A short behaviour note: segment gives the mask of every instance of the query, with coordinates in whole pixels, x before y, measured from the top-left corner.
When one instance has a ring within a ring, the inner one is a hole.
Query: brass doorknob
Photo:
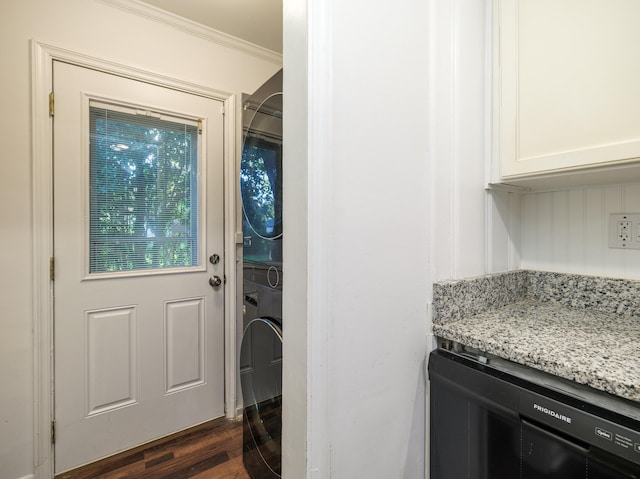
[[[209,283],[212,287],[216,288],[220,286],[222,284],[222,280],[219,276],[215,275],[209,278]]]

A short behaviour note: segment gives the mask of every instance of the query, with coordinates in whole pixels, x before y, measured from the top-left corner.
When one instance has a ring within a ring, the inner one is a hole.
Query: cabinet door
[[[498,99],[496,113],[499,147],[500,176],[502,180],[546,173],[638,162],[640,158],[640,31],[637,26],[640,19],[640,2],[635,0],[498,0],[495,15],[498,44],[496,71]]]

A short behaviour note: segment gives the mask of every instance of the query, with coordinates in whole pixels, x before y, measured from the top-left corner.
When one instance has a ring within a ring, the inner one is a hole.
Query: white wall
[[[309,312],[309,281],[307,267],[309,263],[308,228],[320,221],[316,218],[315,222],[309,222],[308,198],[313,196],[310,179],[311,160],[314,150],[309,147],[310,125],[314,124],[309,107],[309,85],[316,76],[309,52],[307,3],[296,0],[283,0],[283,66],[284,70],[283,101],[283,161],[284,165],[283,186],[284,193],[283,224],[283,262],[286,266],[286,286],[283,290],[283,318],[287,318],[283,331],[283,408],[282,469],[284,479],[323,477],[306,473],[314,468],[316,462],[324,463],[324,451],[318,452],[322,447],[310,448],[308,439],[312,434],[319,439],[317,446],[326,444],[324,432],[315,424],[309,429],[307,418],[317,410],[320,418],[326,415],[322,400],[326,392],[310,388],[317,394],[309,395],[309,358],[314,352],[308,331],[314,327],[325,326],[319,321],[311,322]],[[315,379],[324,380],[322,356],[315,361]],[[315,334],[315,342],[324,352],[327,343],[320,334]]]
[[[576,187],[553,191],[527,193],[522,196],[522,268],[635,279],[640,279],[640,250],[624,250],[608,248],[609,218],[610,213],[640,213],[640,184],[615,184],[613,185]]]
[[[26,476],[34,472],[33,458],[34,452],[33,358],[32,331],[32,240],[31,209],[32,189],[30,111],[31,77],[30,43],[32,39],[197,84],[233,93],[252,92],[280,67],[272,60],[238,52],[149,19],[144,19],[94,0],[25,0],[0,3],[0,56],[3,62],[2,86],[3,106],[0,118],[0,142],[3,146],[1,158],[0,197],[3,206],[1,245],[3,250],[0,301],[2,312],[0,320],[0,444],[0,477],[10,479]]]
[[[378,2],[374,9],[368,1],[336,1],[331,3],[332,49],[331,147],[326,158],[329,179],[323,193],[327,211],[326,255],[329,305],[327,310],[328,332],[328,393],[327,410],[331,457],[330,478],[420,478],[424,470],[424,382],[423,367],[427,331],[426,314],[428,279],[428,197],[429,193],[427,88],[428,72],[428,31],[424,26],[428,18],[426,3],[413,1]]]
[[[284,452],[306,443],[307,458],[285,456],[284,478],[423,478],[425,473],[425,390],[424,361],[429,345],[429,308],[432,281],[478,275],[513,268],[519,257],[510,233],[518,227],[519,199],[508,193],[485,193],[485,157],[490,148],[490,118],[487,113],[489,58],[487,54],[487,2],[474,0],[388,1],[341,0],[305,3],[285,0],[285,161],[299,162],[285,179],[285,257],[289,287],[284,296],[285,333]]]
[[[426,344],[428,171],[426,141],[413,131],[427,133],[427,110],[413,108],[426,102],[427,59],[426,8],[414,2],[378,2],[374,8],[365,1],[328,1],[300,13],[298,4],[285,2],[285,87],[290,97],[284,101],[306,117],[306,123],[285,114],[286,151],[302,153],[296,160],[307,164],[295,169],[304,176],[288,179],[303,182],[304,186],[285,190],[285,256],[288,284],[296,283],[296,298],[292,289],[285,291],[285,398],[289,391],[303,389],[306,404],[289,405],[285,399],[285,448],[306,442],[308,464],[297,458],[285,457],[284,478],[423,477],[424,383],[422,368]],[[297,71],[310,73],[299,90],[287,89],[290,54],[304,62]],[[293,236],[298,242],[294,256],[305,263],[291,262],[294,253],[286,247]],[[308,420],[306,429],[295,430],[293,424]],[[305,218],[299,223],[288,218]]]

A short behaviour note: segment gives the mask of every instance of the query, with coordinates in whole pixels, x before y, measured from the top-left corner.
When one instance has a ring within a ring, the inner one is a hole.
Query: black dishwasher
[[[430,384],[430,479],[623,479],[640,478],[640,409],[638,404],[565,381],[539,371],[496,358],[437,349],[430,354],[428,367]]]

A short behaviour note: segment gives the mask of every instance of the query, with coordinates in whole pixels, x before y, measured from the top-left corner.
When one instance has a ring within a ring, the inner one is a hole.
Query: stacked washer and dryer
[[[281,478],[282,379],[282,187],[282,69],[252,95],[243,99],[243,146],[240,173],[240,182],[243,210],[243,333],[240,357],[240,378],[243,401],[243,463],[252,479]]]

